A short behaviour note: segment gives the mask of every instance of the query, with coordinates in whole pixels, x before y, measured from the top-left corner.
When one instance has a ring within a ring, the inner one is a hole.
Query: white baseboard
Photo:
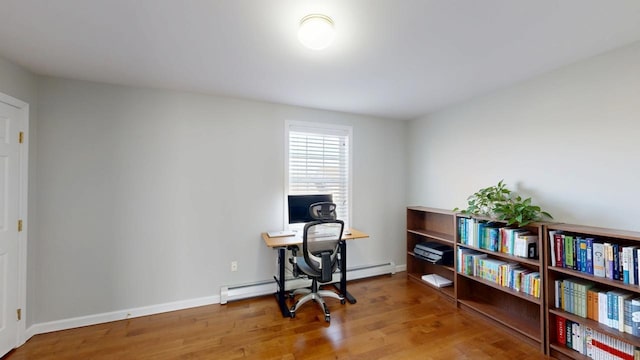
[[[214,304],[223,304],[228,301],[251,297],[266,295],[275,293],[276,289],[275,280],[245,285],[222,287],[220,296],[210,296],[161,304],[90,315],[42,323],[35,324],[26,329],[24,337],[26,341],[35,335],[45,333],[127,319],[202,306]],[[352,280],[387,274],[394,274],[401,271],[406,271],[406,264],[397,266],[392,262],[374,265],[361,266],[347,270],[347,279]],[[286,281],[286,289],[290,290],[310,286],[310,279],[291,279]],[[339,282],[339,274],[334,274],[334,282]]]
[[[27,329],[25,336],[27,340],[33,336],[39,334],[91,325],[132,318],[191,308],[196,307],[220,303],[219,295],[199,298],[154,305],[105,313],[91,315],[43,323],[34,324]]]
[[[277,286],[274,280],[267,280],[262,282],[247,284],[224,286],[221,289],[220,299],[222,304],[226,304],[228,301],[232,301],[275,293],[277,290]],[[352,280],[388,274],[395,274],[398,268],[393,261],[381,264],[358,266],[347,270],[347,280]],[[285,281],[285,290],[291,290],[310,286],[311,281],[307,279],[290,278]],[[340,282],[340,273],[334,273],[332,282]],[[406,264],[404,267],[406,271]]]

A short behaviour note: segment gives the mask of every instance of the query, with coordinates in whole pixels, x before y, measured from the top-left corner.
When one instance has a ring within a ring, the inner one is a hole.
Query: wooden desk
[[[275,237],[271,238],[266,233],[262,233],[262,237],[268,247],[277,249],[278,253],[278,275],[273,277],[279,286],[275,295],[283,316],[286,317],[292,317],[286,302],[287,296],[285,286],[285,278],[286,250],[297,247],[302,244],[303,240],[301,235],[295,236]],[[369,237],[369,235],[354,229],[344,230],[350,234],[344,234],[340,243],[340,282],[334,285],[347,300],[353,305],[357,300],[347,291],[346,272],[346,240],[360,239]]]

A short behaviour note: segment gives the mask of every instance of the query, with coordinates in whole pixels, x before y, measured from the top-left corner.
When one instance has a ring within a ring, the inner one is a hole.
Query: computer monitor
[[[310,205],[320,202],[333,202],[331,194],[315,194],[311,195],[288,195],[289,224],[302,223],[310,222],[314,220],[309,213],[309,209]]]

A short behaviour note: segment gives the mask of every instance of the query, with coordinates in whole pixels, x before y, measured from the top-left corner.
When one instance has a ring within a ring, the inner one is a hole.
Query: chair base
[[[299,294],[306,294],[298,300],[290,309],[291,317],[295,317],[295,313],[298,308],[304,304],[312,300],[316,302],[320,307],[325,315],[325,321],[330,322],[330,314],[329,309],[324,300],[323,297],[339,299],[342,305],[346,302],[343,296],[339,294],[332,291],[326,290],[319,290],[317,284],[314,279],[314,281],[312,284],[312,288],[297,289],[293,291],[292,296]]]

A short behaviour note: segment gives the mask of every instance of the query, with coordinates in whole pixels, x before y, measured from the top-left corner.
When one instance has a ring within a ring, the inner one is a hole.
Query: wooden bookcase
[[[551,356],[561,359],[588,359],[588,357],[563,345],[558,342],[558,327],[557,322],[559,317],[564,318],[612,338],[640,348],[640,338],[602,324],[597,321],[579,316],[556,307],[556,280],[570,280],[587,281],[594,284],[600,291],[621,290],[631,293],[634,298],[640,297],[640,286],[626,284],[622,281],[592,275],[586,272],[570,269],[564,266],[558,266],[552,262],[552,254],[555,244],[548,231],[554,231],[575,237],[592,238],[597,242],[616,244],[623,246],[640,246],[640,233],[634,232],[577,225],[559,224],[549,224],[546,229],[544,239],[545,269],[547,281],[546,286],[546,323],[547,353]]]
[[[558,319],[562,318],[599,333],[615,341],[623,342],[640,349],[640,337],[580,316],[556,306],[556,281],[589,282],[601,292],[616,290],[628,292],[632,298],[640,298],[640,285],[625,284],[623,280],[615,280],[605,277],[595,276],[587,272],[572,269],[554,262],[552,254],[557,258],[555,243],[549,233],[554,232],[575,237],[592,238],[598,243],[618,244],[621,248],[635,245],[640,250],[640,232],[635,232],[578,225],[551,223],[533,223],[523,228],[531,233],[539,235],[537,245],[539,256],[535,259],[514,256],[498,251],[493,251],[461,242],[460,219],[469,219],[468,215],[426,207],[413,206],[407,208],[407,272],[408,278],[437,291],[460,308],[478,313],[497,322],[513,334],[539,346],[543,353],[558,359],[588,359],[588,357],[558,342]],[[488,258],[518,265],[531,271],[540,273],[540,296],[536,297],[460,271],[458,265],[461,249],[468,249]],[[416,243],[433,241],[452,246],[454,250],[454,266],[434,265],[413,254]],[[441,288],[435,287],[421,279],[422,275],[431,273],[437,274],[452,281],[454,286]],[[496,221],[491,219],[474,217],[478,221]]]
[[[429,262],[418,257],[414,254],[414,248],[417,243],[426,242],[439,242],[454,247],[455,245],[455,213],[451,211],[424,207],[407,207],[407,272],[408,278],[438,291],[451,301],[455,301],[455,286],[443,287],[439,288],[428,283],[422,280],[422,275],[429,274],[436,274],[455,282],[455,270],[453,266],[436,265]]]
[[[458,232],[458,219],[466,216],[450,211],[424,207],[413,206],[407,208],[407,274],[409,278],[439,292],[459,307],[482,315],[497,322],[514,334],[540,347],[541,352],[545,352],[544,271],[541,254],[538,259],[529,259],[491,251],[461,244]],[[466,275],[456,271],[458,248],[468,248],[484,254],[491,258],[517,263],[533,271],[540,273],[540,297],[536,297],[504,287],[478,277]],[[434,265],[416,256],[413,251],[416,243],[435,241],[454,247],[454,261],[453,266]],[[434,273],[453,281],[454,286],[439,288],[421,280],[422,275]],[[542,249],[542,224],[535,224],[527,227],[530,233],[537,234],[539,238],[537,246],[539,253]]]
[[[495,321],[514,334],[519,335],[522,339],[540,347],[541,352],[545,352],[545,317],[544,294],[545,289],[543,256],[541,254],[544,228],[542,223],[534,223],[521,228],[538,237],[537,243],[538,259],[533,259],[516,256],[501,252],[462,243],[461,238],[459,220],[472,218],[481,221],[490,221],[500,227],[506,227],[506,224],[491,219],[457,214],[456,219],[456,266],[458,266],[459,254],[462,249],[467,249],[486,256],[487,258],[513,264],[532,273],[539,273],[539,297],[534,296],[484,279],[478,276],[468,275],[463,272],[457,267],[455,284],[456,288],[456,299],[459,307],[477,312]]]

